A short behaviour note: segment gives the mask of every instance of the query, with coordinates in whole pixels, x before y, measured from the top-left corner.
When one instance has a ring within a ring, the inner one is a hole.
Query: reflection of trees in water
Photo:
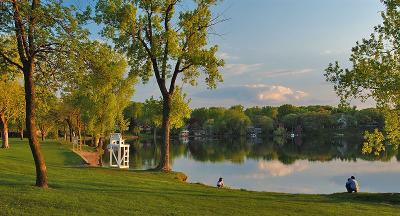
[[[234,163],[243,163],[246,157],[250,153],[251,149],[251,143],[242,138],[237,139],[223,140],[201,141],[193,141],[189,142],[188,147],[192,157],[196,160],[201,161],[219,162],[224,161],[230,161]]]
[[[130,168],[135,169],[150,169],[155,167],[158,165],[161,154],[161,141],[157,140],[156,142],[153,140],[134,140],[129,142],[131,144],[130,161]],[[186,154],[187,150],[186,145],[178,141],[171,141],[170,146],[170,157],[172,162],[176,157]]]
[[[322,161],[330,161],[336,159],[347,161],[355,161],[359,159],[372,161],[376,160],[387,161],[395,157],[400,161],[400,155],[397,150],[389,148],[379,156],[371,155],[364,155],[361,153],[362,143],[362,139],[361,135],[348,134],[337,134],[325,131],[323,132],[307,133],[304,136],[286,140],[282,143],[278,143],[273,140],[247,140],[244,138],[240,139],[206,140],[192,140],[188,143],[184,143],[177,140],[171,142],[171,161],[178,157],[184,156],[196,161],[209,162],[216,162],[229,161],[233,163],[243,163],[246,158],[269,161],[272,160],[278,160],[285,164],[292,164],[297,160]],[[160,157],[160,149],[159,142],[155,144],[153,140],[131,141],[131,168],[138,169],[148,169],[156,166]]]
[[[160,156],[160,146],[156,144],[155,146],[152,140],[147,140],[139,141],[141,140],[136,140],[131,144],[130,161],[130,167],[134,169],[148,169],[156,167],[158,164]]]

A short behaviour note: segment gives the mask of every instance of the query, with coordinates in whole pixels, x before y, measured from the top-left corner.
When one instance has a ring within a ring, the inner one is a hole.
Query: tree
[[[69,81],[74,82],[67,85],[70,87],[64,93],[65,102],[75,110],[68,116],[74,115],[79,119],[77,125],[79,125],[81,120],[85,125],[85,129],[95,137],[94,142],[96,146],[104,140],[104,137],[117,129],[120,131],[125,129],[126,124],[126,120],[123,115],[123,111],[128,105],[134,91],[133,88],[136,79],[133,73],[126,74],[127,62],[123,55],[117,52],[107,45],[96,41],[87,43],[82,45],[76,58],[79,65],[79,70],[75,71],[75,79]],[[66,122],[71,121],[69,116]]]
[[[8,126],[10,121],[16,120],[19,115],[23,112],[24,103],[23,96],[23,89],[21,85],[17,81],[3,80],[0,79],[0,93],[1,91],[0,98],[0,126],[2,134],[2,148],[9,148],[8,135]]]
[[[139,102],[132,102],[125,108],[123,113],[125,118],[129,120],[129,131],[133,134],[138,135],[139,131],[140,132],[138,129],[139,120],[143,114],[142,109],[143,111],[143,103]]]
[[[383,132],[379,130],[372,133],[365,133],[366,140],[364,148],[365,153],[369,153],[382,150],[380,141],[390,143],[396,146],[400,144],[400,63],[400,2],[397,0],[381,0],[386,8],[381,14],[384,23],[374,27],[374,31],[368,39],[364,39],[356,44],[352,49],[352,54],[350,60],[352,64],[352,68],[348,69],[342,69],[338,62],[329,64],[325,74],[327,81],[334,83],[334,88],[338,96],[340,96],[342,103],[347,103],[349,99],[355,98],[359,98],[364,101],[369,98],[374,99],[385,116],[385,128]],[[374,141],[373,137],[377,138]]]
[[[58,120],[58,109],[57,111],[59,101],[57,97],[52,93],[48,91],[44,88],[38,88],[38,92],[37,97],[41,102],[37,104],[37,124],[40,131],[41,136],[41,140],[44,141],[47,136],[49,132],[56,124]]]
[[[264,108],[263,106],[261,113],[262,111],[263,115],[265,115],[275,120],[278,116],[278,108],[276,107],[269,106],[265,106]]]
[[[22,141],[24,137],[25,119],[25,104],[23,93],[23,88],[22,91],[22,96],[21,94],[19,100],[21,100],[22,105],[17,107],[19,109],[15,118],[12,118],[10,123],[12,124],[19,133],[20,134],[20,138]]]
[[[225,111],[223,118],[217,120],[216,126],[220,133],[227,134],[234,136],[238,136],[247,134],[246,133],[247,128],[251,123],[251,121],[248,116],[244,114],[243,107],[241,106],[234,106],[229,109]]]
[[[176,88],[176,82],[180,74],[183,82],[195,85],[199,76],[204,73],[205,81],[209,88],[215,88],[218,82],[223,80],[218,68],[224,65],[224,62],[216,57],[218,47],[208,45],[208,33],[211,27],[219,22],[218,18],[213,18],[210,8],[216,4],[217,0],[206,0],[194,1],[194,9],[182,11],[176,16],[175,9],[180,0],[121,1],[99,0],[96,6],[97,14],[97,21],[104,24],[103,34],[112,39],[117,47],[126,52],[130,62],[131,70],[139,75],[146,82],[153,73],[156,80],[163,99],[163,114],[162,118],[163,140],[162,156],[158,169],[166,171],[170,170],[169,148],[170,120],[172,109],[172,97]]]
[[[11,64],[5,59],[0,57],[0,93],[1,91],[0,100],[0,127],[2,134],[2,148],[9,148],[8,135],[9,123],[19,122],[20,118],[24,113],[23,109],[24,105],[23,96],[23,89],[16,80],[19,78],[19,69],[15,65]],[[13,37],[8,35],[2,36],[0,34],[0,41],[1,45],[0,50],[8,55],[13,61],[18,62],[17,55],[16,50],[15,52],[16,45],[13,41]]]
[[[190,100],[186,99],[186,94],[183,94],[180,88],[176,88],[173,97],[172,95],[171,105],[172,109],[171,110],[170,119],[169,123],[171,128],[180,128],[185,125],[185,120],[190,118],[191,112],[192,112],[189,106]],[[161,97],[158,101],[152,97],[146,100],[143,106],[143,117],[147,123],[153,126],[154,130],[154,139],[156,136],[156,128],[161,126],[162,124],[163,103]]]
[[[155,141],[156,137],[157,128],[161,126],[162,122],[162,101],[158,100],[157,100],[153,97],[150,98],[145,100],[144,104],[143,105],[143,112],[142,119],[143,117],[143,122],[152,126],[153,128],[153,133],[154,139]]]
[[[289,104],[285,104],[278,107],[278,112],[277,116],[280,120],[285,116],[289,114],[294,114],[298,113],[298,108],[292,105]]]
[[[285,128],[291,130],[293,130],[298,124],[299,126],[299,115],[297,114],[291,113],[286,115],[281,118],[281,122],[283,123]]]
[[[64,7],[60,1],[46,1],[42,3],[40,0],[32,0],[26,1],[11,0],[0,3],[0,35],[12,35],[17,45],[15,50],[18,54],[17,61],[4,50],[0,46],[0,57],[23,72],[24,76],[24,83],[26,107],[26,126],[28,134],[30,148],[35,162],[36,174],[36,186],[48,188],[47,171],[43,154],[42,154],[36,131],[36,110],[35,106],[36,100],[34,79],[37,63],[46,60],[47,54],[54,52],[60,52],[63,48],[73,46],[71,40],[67,42],[67,39],[81,38],[82,31],[78,31],[80,24],[73,14],[75,11],[73,7]]]
[[[174,92],[172,96],[171,105],[170,122],[170,126],[173,128],[178,129],[176,128],[181,128],[185,125],[185,121],[189,119],[191,115],[192,111],[189,106],[189,105],[191,101],[190,99],[187,99],[187,95],[182,92],[182,89],[177,87]]]
[[[255,116],[252,121],[255,126],[260,127],[265,134],[266,134],[273,130],[273,123],[274,123],[273,119],[267,116],[259,115],[257,116]]]

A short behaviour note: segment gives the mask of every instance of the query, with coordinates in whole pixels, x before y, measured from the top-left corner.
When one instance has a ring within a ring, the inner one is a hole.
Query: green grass
[[[394,215],[399,214],[400,206],[400,194],[350,194],[344,193],[329,195],[303,195],[259,192],[254,192],[239,190],[218,189],[198,184],[190,184],[179,181],[174,173],[163,173],[147,171],[132,171],[101,168],[91,168],[79,167],[82,163],[81,159],[69,150],[68,146],[51,141],[42,142],[42,148],[46,158],[50,185],[50,189],[44,190],[34,186],[34,168],[31,154],[27,142],[11,139],[11,149],[0,149],[0,215],[144,215],[286,215]]]

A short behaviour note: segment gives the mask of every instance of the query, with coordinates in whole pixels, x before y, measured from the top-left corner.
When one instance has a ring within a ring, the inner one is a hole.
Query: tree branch
[[[170,14],[172,10],[174,5],[177,2],[172,2],[174,3],[169,4],[167,8],[165,14],[164,25],[166,36],[165,34],[166,40],[164,48],[164,53],[162,67],[162,78],[165,79],[166,74],[166,70],[168,58],[169,49],[168,51],[169,41],[169,30]]]
[[[33,57],[34,53],[35,55],[34,38],[34,27],[36,23],[36,14],[35,16],[36,10],[39,4],[39,0],[33,0],[32,3],[31,8],[31,12],[29,15],[28,31],[29,55]]]
[[[19,64],[15,62],[8,57],[3,53],[0,51],[0,56],[3,58],[9,63],[17,67],[18,69],[23,70],[23,67]]]
[[[172,93],[174,92],[175,84],[178,74],[180,73],[179,70],[182,59],[182,55],[177,61],[177,63],[176,63],[173,75],[171,79],[169,91],[169,93],[173,94]]]
[[[16,0],[13,0],[12,4],[13,4],[14,15],[13,20],[14,18],[15,29],[17,41],[18,52],[21,60],[24,65],[28,60],[29,53],[28,48],[26,42],[25,30],[24,29],[21,16],[19,10],[18,4]]]
[[[140,31],[138,31],[138,35],[137,38],[142,44],[148,54],[149,57],[152,62],[153,69],[155,74],[158,85],[163,95],[167,95],[168,93],[168,92],[165,86],[165,80],[161,78],[160,73],[158,67],[157,60],[153,54],[152,53],[150,49],[147,45],[146,43],[140,35]]]
[[[179,68],[179,72],[182,72],[186,70],[192,66],[194,65],[191,63],[187,65],[180,69]]]

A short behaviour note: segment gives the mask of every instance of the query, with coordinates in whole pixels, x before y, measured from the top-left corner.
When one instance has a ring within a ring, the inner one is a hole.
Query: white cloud
[[[261,64],[226,64],[224,68],[224,74],[229,75],[241,75],[250,72],[252,72],[258,69],[263,65]]]
[[[231,86],[229,87],[219,88],[215,90],[202,92],[195,94],[196,97],[202,98],[206,98],[209,100],[215,100],[220,102],[223,100],[227,100],[232,101],[233,104],[238,103],[247,105],[248,104],[256,105],[267,104],[278,104],[289,103],[298,104],[304,102],[304,99],[310,95],[303,91],[299,90],[295,90],[289,87],[278,85],[254,84],[249,84],[247,85]]]
[[[336,55],[345,54],[346,52],[342,50],[334,50],[328,49],[323,51],[319,54],[324,55],[329,55],[327,56],[332,55]]]
[[[260,101],[265,101],[282,102],[286,102],[295,99],[295,100],[299,100],[309,95],[305,92],[301,91],[294,91],[290,88],[282,86],[276,85],[272,85],[274,86],[260,86],[259,88],[264,90],[260,91],[257,96]]]
[[[217,53],[217,57],[218,57],[225,60],[236,60],[240,58],[237,56],[229,55],[231,54],[224,52],[220,52],[222,53]]]
[[[316,70],[308,68],[307,68],[303,69],[295,70],[287,69],[277,70],[261,72],[260,74],[265,77],[270,77],[285,76],[292,75],[303,74],[310,73]]]
[[[309,168],[308,164],[310,163],[303,161],[296,161],[295,163],[288,165],[286,165],[279,161],[275,160],[276,161],[267,161],[269,162],[264,161],[260,161],[258,164],[258,169],[262,171],[267,170],[270,174],[272,176],[287,176],[296,172],[301,172],[308,169]]]
[[[315,71],[316,70],[310,68],[296,69],[280,69],[276,70],[264,71],[261,70],[263,65],[264,64],[258,63],[254,64],[226,64],[223,70],[224,75],[229,76],[233,76],[246,75],[249,73],[254,76],[259,78],[262,77],[267,78],[271,77],[286,76],[304,74],[310,73]]]

